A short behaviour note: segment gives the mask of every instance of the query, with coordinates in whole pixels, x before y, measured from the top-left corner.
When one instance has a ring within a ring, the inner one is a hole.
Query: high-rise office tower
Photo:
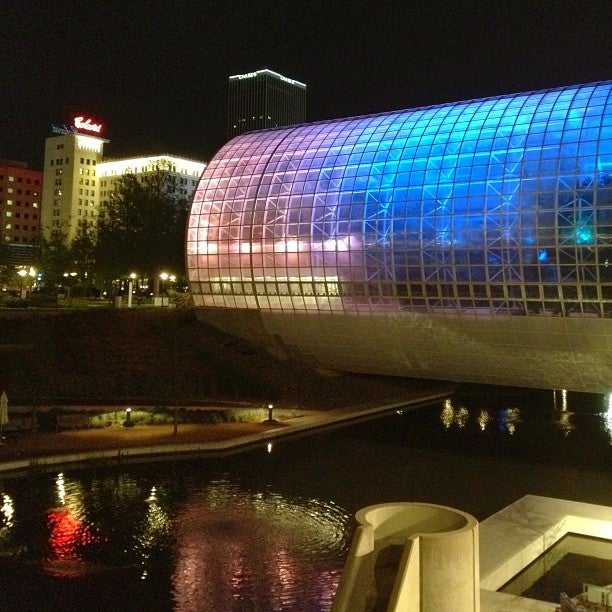
[[[256,71],[229,77],[228,114],[228,137],[231,138],[244,132],[255,130],[303,123],[306,119],[306,85],[296,80],[288,78],[268,69],[263,69]]]
[[[76,117],[72,126],[53,127],[54,135],[45,140],[44,172],[43,177],[41,233],[47,240],[55,230],[65,234],[68,242],[74,240],[80,225],[96,226],[99,207],[99,181],[96,175],[97,165],[103,158],[103,147],[107,140],[99,136],[102,130],[102,124],[96,124],[81,117]]]

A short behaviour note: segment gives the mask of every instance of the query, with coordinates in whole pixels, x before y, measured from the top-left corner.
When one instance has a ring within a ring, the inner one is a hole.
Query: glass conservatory
[[[421,315],[450,318],[507,317],[612,318],[612,82],[594,83],[246,133],[228,142],[208,164],[194,195],[187,233],[187,259],[191,291],[196,307],[256,310],[263,314],[385,316]]]

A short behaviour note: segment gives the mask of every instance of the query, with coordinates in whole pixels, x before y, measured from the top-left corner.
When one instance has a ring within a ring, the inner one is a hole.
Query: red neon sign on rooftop
[[[74,118],[74,126],[78,129],[98,133],[100,133],[102,129],[102,123],[93,123],[91,118],[84,118],[83,116],[79,116]]]

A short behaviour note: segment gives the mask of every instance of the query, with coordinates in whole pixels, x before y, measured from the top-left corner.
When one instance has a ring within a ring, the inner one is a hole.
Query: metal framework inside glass
[[[612,82],[603,82],[248,133],[230,140],[209,163],[194,195],[187,237],[187,257],[194,305],[302,312],[391,312],[537,314],[612,317]]]

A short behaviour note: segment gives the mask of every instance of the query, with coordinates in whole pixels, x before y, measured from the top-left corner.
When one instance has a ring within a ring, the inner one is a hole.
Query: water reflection
[[[607,397],[607,404],[604,411],[602,414],[603,425],[608,434],[610,441],[611,446],[612,444],[612,393],[611,391]]]
[[[481,433],[487,432],[492,424],[500,433],[507,434],[512,436],[516,434],[523,420],[522,409],[515,406],[509,407],[483,408],[473,408],[476,415],[475,420]],[[554,415],[552,420],[563,436],[566,437],[575,432],[577,427],[575,420],[579,415],[575,412],[569,409],[570,403],[567,390],[553,390],[552,401]],[[444,429],[449,430],[455,427],[459,429],[464,429],[470,424],[470,410],[460,403],[455,404],[449,397],[444,402],[439,414],[439,419]],[[605,398],[606,406],[600,417],[604,420],[602,431],[606,431],[612,443],[612,393]],[[404,411],[397,411],[398,416],[402,415]]]
[[[10,543],[11,536],[14,526],[14,515],[15,511],[13,499],[5,493],[2,493],[2,499],[3,503],[0,509],[0,554],[4,554],[5,550]]]
[[[42,573],[55,580],[85,580],[90,574],[100,580],[104,572],[122,571],[154,589],[167,580],[177,610],[212,610],[253,609],[253,602],[266,602],[270,609],[329,609],[339,578],[350,537],[348,526],[353,516],[334,503],[315,498],[304,499],[271,491],[248,491],[241,483],[227,479],[214,479],[207,483],[190,483],[183,490],[170,478],[160,475],[155,484],[127,473],[84,479],[79,475],[59,474],[49,481],[49,506],[45,508],[43,530],[34,526],[36,513],[17,518],[24,524],[29,521],[30,545],[21,551],[24,560],[36,557],[36,546],[32,538],[37,532],[41,534],[40,557]],[[10,539],[8,533],[15,521],[13,499],[5,493],[0,528],[0,539]]]
[[[558,416],[556,423],[562,432],[564,436],[568,436],[571,432],[575,430],[575,426],[572,422],[572,418],[574,415],[574,413],[568,412],[561,412]]]
[[[478,417],[478,423],[481,431],[485,431],[492,420],[492,418],[487,411],[483,409],[484,410],[480,410]]]
[[[498,431],[512,435],[516,432],[517,426],[521,421],[521,414],[518,408],[512,407],[497,410],[494,417],[485,409],[479,409],[476,419],[480,431],[485,432],[490,424],[495,420]],[[450,399],[446,399],[440,413],[440,419],[445,429],[449,429],[454,426],[460,429],[465,429],[469,420],[469,411],[466,407],[462,405],[455,407]]]
[[[564,389],[560,390],[553,390],[553,403],[556,410],[563,412],[567,412],[568,406],[567,390]]]
[[[47,542],[48,548],[46,559],[49,562],[82,560],[81,548],[87,546],[93,539],[93,535],[89,527],[85,524],[73,513],[67,508],[50,510],[47,515],[48,538]]]
[[[316,499],[299,500],[273,493],[247,493],[229,481],[218,481],[210,484],[205,491],[192,495],[177,513],[175,529],[178,557],[172,577],[174,599],[178,610],[213,609],[240,609],[263,597],[271,609],[294,609],[300,605],[307,609],[327,609],[339,579],[339,567],[330,567],[317,561],[323,554],[332,558],[344,550],[347,542],[346,526],[350,516],[335,504]]]
[[[99,539],[96,532],[87,522],[85,510],[83,504],[82,485],[77,481],[72,481],[67,485],[63,473],[58,473],[55,482],[56,499],[60,503],[47,510],[46,517],[47,540],[44,558],[46,570],[51,574],[72,575],[78,575],[79,571],[78,562],[84,562],[83,549]]]
[[[568,395],[567,390],[563,389],[561,390],[553,390],[553,404],[556,411],[556,418],[555,422],[557,426],[561,431],[564,436],[568,436],[571,432],[575,430],[575,426],[572,421],[575,413],[568,411]]]
[[[450,399],[446,399],[439,417],[445,428],[449,428],[454,425],[458,426],[461,429],[465,427],[468,419],[469,413],[467,409],[464,406],[454,407]]]
[[[56,487],[57,495],[62,505],[65,503],[66,496],[65,483],[63,473],[59,473],[56,480]]]
[[[512,407],[500,410],[497,415],[497,427],[500,432],[506,432],[510,435],[515,435],[517,426],[521,421],[520,409]]]
[[[14,503],[11,497],[6,494],[2,494],[3,505],[0,509],[2,516],[2,525],[1,529],[3,532],[10,529],[13,525],[13,516],[15,511],[14,507]]]
[[[423,500],[464,509],[481,519],[528,493],[600,503],[609,503],[609,464],[612,439],[612,395],[588,397],[557,391],[463,395],[419,409],[408,409],[374,420],[308,436],[276,441],[248,453],[197,461],[174,461],[36,476],[22,480],[3,480],[0,514],[0,600],[6,609],[30,609],[23,603],[37,587],[48,600],[48,609],[85,609],[200,610],[329,610],[352,536],[354,511],[368,504],[399,500]],[[9,585],[27,575],[28,589],[22,595]],[[10,606],[4,604],[7,592],[14,598]],[[106,595],[111,601],[98,605]]]
[[[145,580],[150,576],[151,570],[150,564],[154,559],[155,554],[161,551],[165,552],[169,552],[171,547],[172,523],[167,511],[160,506],[157,496],[157,489],[153,485],[149,496],[146,500],[148,506],[145,518],[135,535],[136,543],[136,548],[140,557],[139,561],[142,568],[140,579]]]

